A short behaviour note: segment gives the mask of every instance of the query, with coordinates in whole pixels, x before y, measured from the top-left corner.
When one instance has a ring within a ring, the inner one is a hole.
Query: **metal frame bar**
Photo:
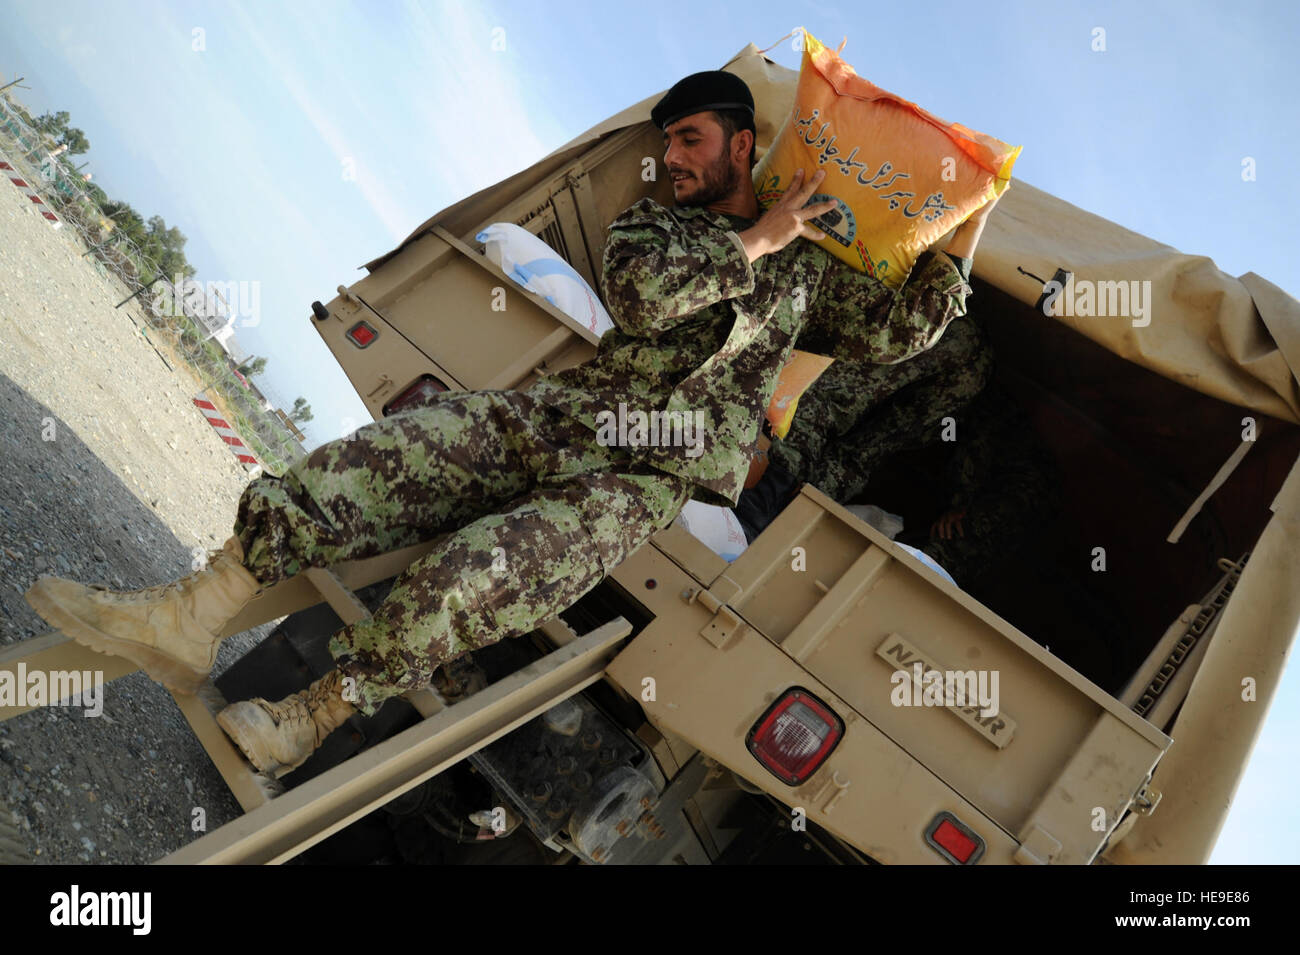
[[[394,576],[432,549],[434,542],[428,541],[367,559],[343,562],[327,570],[314,568],[266,589],[223,628],[220,637],[225,638],[278,618],[316,605],[325,599],[345,623],[355,622],[357,611],[365,612],[351,591]],[[99,653],[76,643],[60,631],[52,631],[0,648],[0,670],[16,673],[19,663],[25,663],[27,670],[87,670],[103,672],[104,684],[136,671],[138,667],[124,658]],[[178,703],[199,736],[202,719],[199,709],[188,706],[177,697]],[[0,706],[0,723],[24,713],[34,707]]]
[[[352,822],[449,767],[554,705],[599,680],[632,627],[624,618],[615,619],[459,703],[431,715],[418,724],[362,752],[330,770],[164,858],[158,864],[277,864],[293,857]]]
[[[12,672],[16,680],[19,664],[26,664],[27,671],[96,671],[102,673],[104,684],[136,671],[139,667],[123,658],[104,655],[77,644],[59,631],[53,631],[0,648],[0,671]],[[36,708],[31,706],[0,706],[0,723]]]
[[[257,772],[232,743],[216,721],[216,715],[227,705],[227,701],[218,689],[209,681],[204,683],[196,695],[190,696],[173,693],[173,698],[188,722],[193,732],[245,813],[267,804],[285,791],[280,782]]]

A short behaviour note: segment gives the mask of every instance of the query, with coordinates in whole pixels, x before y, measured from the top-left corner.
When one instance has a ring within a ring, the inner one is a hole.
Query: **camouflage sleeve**
[[[695,312],[723,300],[753,293],[756,278],[738,236],[733,232],[691,236],[657,204],[643,199],[616,218],[610,227],[603,258],[603,284],[608,311],[619,329],[632,336],[655,338]]]
[[[987,433],[978,433],[972,436],[961,434],[963,428],[978,427],[971,422],[958,420],[958,440],[948,464],[946,476],[950,492],[950,506],[954,509],[968,508],[990,480],[996,466],[996,448]]]
[[[951,320],[966,314],[966,297],[973,291],[947,254],[923,254],[905,284],[895,291],[877,280],[837,262],[831,263],[806,319],[801,348],[819,351],[832,357],[886,364],[899,363],[933,346]]]

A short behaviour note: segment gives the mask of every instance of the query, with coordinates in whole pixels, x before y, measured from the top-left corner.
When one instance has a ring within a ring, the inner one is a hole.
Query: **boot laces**
[[[257,698],[252,701],[268,713],[277,725],[288,725],[295,728],[312,720],[309,706],[304,698],[304,693],[300,692],[291,695],[283,700],[276,702],[271,702],[261,698]]]
[[[331,691],[338,691],[338,682],[335,675],[338,671],[334,670],[324,677],[310,685],[304,692],[305,699],[310,709],[325,708],[328,704]]]
[[[352,709],[342,698],[341,692],[342,680],[341,670],[335,669],[320,680],[314,683],[305,691],[304,696],[308,712],[316,725],[318,745],[327,735],[340,725]]]
[[[321,744],[326,736],[341,723],[346,714],[340,714],[342,699],[340,694],[341,674],[336,669],[302,691],[293,694],[281,701],[273,703],[260,698],[252,701],[260,706],[276,721],[277,725],[288,724],[293,730],[308,724],[313,726],[317,747]]]

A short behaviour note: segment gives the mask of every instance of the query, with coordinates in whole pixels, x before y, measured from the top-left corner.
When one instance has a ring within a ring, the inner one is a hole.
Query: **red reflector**
[[[775,702],[751,729],[746,738],[747,747],[760,763],[787,785],[797,785],[807,780],[824,762],[844,735],[843,721],[824,703],[802,688],[791,688]]]
[[[348,331],[347,336],[354,344],[361,348],[364,348],[371,344],[378,336],[377,331],[366,323],[362,321]]]
[[[973,864],[982,856],[984,849],[984,842],[976,833],[950,813],[941,811],[932,821],[925,835],[927,842],[951,862],[962,865]]]
[[[967,861],[976,848],[976,843],[961,832],[951,822],[944,820],[934,834],[934,839],[962,863]]]
[[[429,404],[436,394],[448,391],[447,386],[434,376],[426,374],[385,405],[381,412],[385,416]]]

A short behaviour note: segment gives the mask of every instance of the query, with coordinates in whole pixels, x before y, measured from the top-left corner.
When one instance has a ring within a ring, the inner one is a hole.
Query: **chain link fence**
[[[84,253],[104,275],[115,278],[130,295],[121,305],[148,341],[151,330],[168,344],[172,352],[188,363],[204,384],[204,393],[222,408],[230,422],[268,471],[279,473],[306,453],[286,423],[236,375],[229,356],[213,336],[211,315],[205,321],[199,311],[208,307],[207,298],[197,311],[191,296],[161,273],[159,265],[126,235],[112,226],[94,198],[83,189],[84,178],[61,157],[48,137],[32,127],[7,92],[0,95],[0,151],[68,228],[74,229],[86,249]],[[223,318],[215,326],[227,324]]]

